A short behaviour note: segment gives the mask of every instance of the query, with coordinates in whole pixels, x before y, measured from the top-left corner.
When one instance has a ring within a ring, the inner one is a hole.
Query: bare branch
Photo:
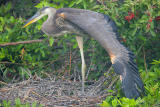
[[[0,47],[10,46],[14,45],[25,44],[35,43],[44,41],[42,40],[44,39],[39,39],[35,40],[31,40],[27,41],[13,42],[9,43],[0,44]]]

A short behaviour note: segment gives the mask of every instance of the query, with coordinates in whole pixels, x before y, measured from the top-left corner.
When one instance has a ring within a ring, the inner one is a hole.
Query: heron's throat
[[[54,17],[56,13],[56,9],[51,7],[49,9],[48,7],[45,11],[45,12],[48,16],[49,17]]]

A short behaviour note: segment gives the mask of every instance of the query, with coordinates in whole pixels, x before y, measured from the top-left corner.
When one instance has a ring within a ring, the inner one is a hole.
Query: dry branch
[[[27,41],[13,42],[8,43],[0,44],[0,47],[10,46],[14,45],[25,44],[35,43],[44,41],[42,40],[44,39],[39,39],[35,40],[31,40]]]

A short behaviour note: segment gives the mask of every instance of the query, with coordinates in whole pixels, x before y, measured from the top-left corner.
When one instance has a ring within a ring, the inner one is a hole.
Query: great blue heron
[[[41,9],[33,16],[33,17],[28,20],[24,26],[25,27],[32,23],[33,23],[42,18],[43,16],[48,15],[48,19],[43,23],[42,27],[42,31],[46,34],[50,36],[58,36],[63,35],[66,33],[79,35],[76,38],[80,49],[82,62],[82,91],[84,91],[85,71],[85,62],[83,52],[83,40],[82,36],[87,35],[91,36],[101,44],[101,46],[105,48],[109,55],[115,72],[120,75],[122,83],[122,89],[126,97],[131,98],[136,98],[140,96],[143,91],[144,93],[144,88],[143,83],[140,77],[137,66],[134,61],[134,54],[118,41],[117,37],[118,33],[117,32],[117,28],[115,24],[109,17],[109,16],[99,13],[87,10],[70,8],[63,8],[56,10],[55,8],[49,7],[45,7]]]

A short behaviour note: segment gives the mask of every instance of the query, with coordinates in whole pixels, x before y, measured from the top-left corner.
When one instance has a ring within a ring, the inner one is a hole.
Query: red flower
[[[148,22],[147,26],[147,30],[151,29],[150,28],[150,24]]]
[[[129,16],[125,16],[125,20],[127,20],[129,22],[131,20]]]
[[[160,16],[158,16],[154,19],[157,21],[160,20]]]
[[[148,21],[148,22],[152,22],[152,18],[151,17]]]
[[[128,16],[125,16],[125,20],[129,21],[128,22],[134,18],[135,17],[134,13],[130,12],[128,12]]]
[[[129,12],[128,14],[131,18],[132,19],[133,19],[135,15],[133,14],[135,13]]]

